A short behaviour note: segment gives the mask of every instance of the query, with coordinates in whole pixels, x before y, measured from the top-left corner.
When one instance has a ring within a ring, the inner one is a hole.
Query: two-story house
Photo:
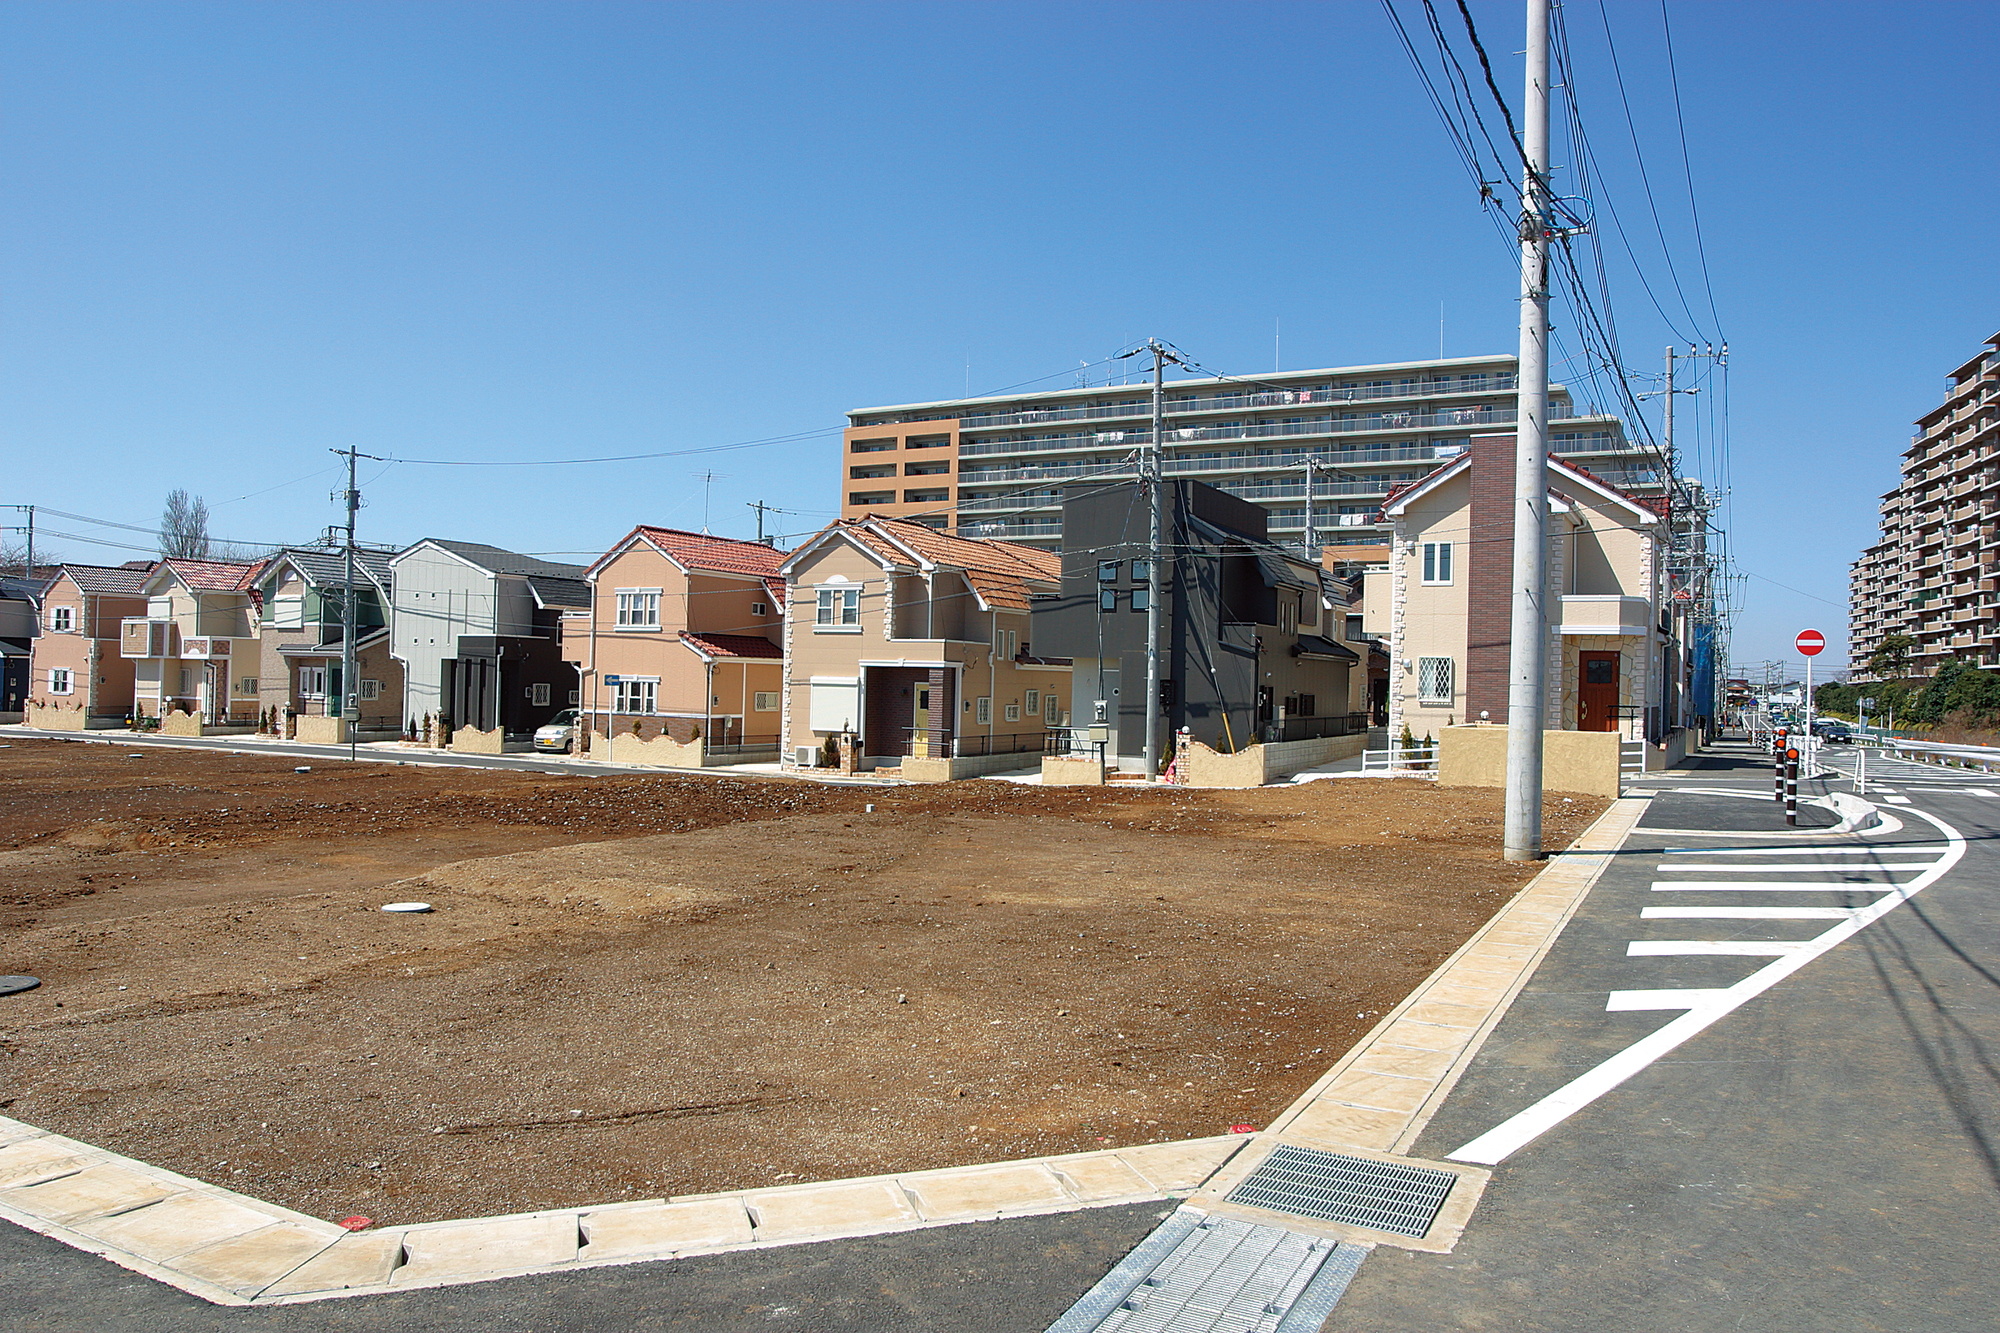
[[[1391,661],[1390,732],[1424,738],[1454,724],[1507,722],[1511,633],[1515,439],[1509,435],[1475,437],[1467,452],[1390,496],[1382,511],[1394,534],[1387,574],[1371,578],[1370,620],[1388,631]],[[1658,602],[1665,521],[1655,502],[1636,499],[1571,464],[1552,458],[1548,464],[1547,645],[1546,729],[1618,732],[1627,738],[1660,741],[1661,692],[1678,651]]]
[[[1174,480],[1162,483],[1162,549],[1166,553],[1160,573],[1158,738],[1163,753],[1181,731],[1215,750],[1236,752],[1254,744],[1353,736],[1357,753],[1366,733],[1367,644],[1348,641],[1353,588],[1295,549],[1268,541],[1265,509],[1198,481]],[[1108,758],[1123,770],[1144,770],[1147,715],[1150,510],[1142,482],[1073,488],[1064,498],[1060,596],[1035,604],[1034,631],[1037,648],[1072,659],[1080,732],[1106,744]]]
[[[33,726],[64,731],[120,725],[134,709],[134,660],[122,654],[121,629],[126,618],[144,615],[147,604],[145,585],[154,565],[150,561],[118,567],[71,564],[61,566],[40,597],[38,634],[33,640],[25,721]]]
[[[562,709],[580,701],[576,671],[561,658],[561,617],[566,611],[589,608],[590,594],[583,566],[542,560],[483,544],[429,538],[391,557],[393,655],[404,667],[404,724],[442,715],[456,730],[455,747],[498,750],[504,740],[524,740]]]
[[[789,767],[818,767],[833,761],[844,736],[862,769],[901,765],[910,776],[957,777],[1038,763],[1048,729],[1065,724],[1071,711],[1070,663],[1036,651],[1030,640],[1030,599],[1056,593],[1062,572],[1057,555],[1012,543],[954,536],[911,520],[871,517],[837,521],[801,545],[782,565],[787,591],[783,661],[784,763]]]
[[[779,569],[786,555],[766,544],[643,525],[625,536],[587,570],[591,599],[588,608],[564,614],[563,656],[579,673],[593,756],[621,762],[691,765],[725,753],[731,762],[775,755],[780,739],[784,586]],[[618,736],[618,748],[606,751],[604,737]]]
[[[260,610],[256,585],[263,563],[173,559],[160,562],[145,580],[145,612],[125,619],[121,627],[121,653],[135,664],[134,710],[164,720],[179,712],[201,726],[251,725],[259,712]]]
[[[32,644],[39,631],[41,598],[56,571],[43,575],[29,571],[19,575],[0,575],[0,723],[23,722],[31,675]]]
[[[260,707],[291,719],[299,739],[338,743],[347,739],[340,717],[345,691],[343,681],[347,559],[343,549],[298,546],[273,553],[258,581],[263,609],[261,621],[261,663],[258,672]],[[358,736],[391,737],[403,726],[403,666],[392,656],[388,620],[391,550],[359,547],[354,558]]]

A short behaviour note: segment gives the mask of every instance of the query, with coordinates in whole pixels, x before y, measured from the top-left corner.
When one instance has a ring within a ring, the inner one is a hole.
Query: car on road
[[[579,716],[578,709],[567,709],[558,713],[546,724],[536,730],[533,736],[533,748],[538,751],[568,752],[574,735]]]
[[[1830,743],[1853,743],[1853,730],[1848,723],[1834,719],[1814,719],[1813,730],[1815,735]]]

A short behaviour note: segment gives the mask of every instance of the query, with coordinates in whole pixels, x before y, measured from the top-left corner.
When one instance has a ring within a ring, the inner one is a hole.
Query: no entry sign
[[[1795,648],[1801,654],[1807,657],[1817,656],[1825,648],[1825,638],[1821,632],[1813,629],[1808,629],[1799,633],[1795,641]]]

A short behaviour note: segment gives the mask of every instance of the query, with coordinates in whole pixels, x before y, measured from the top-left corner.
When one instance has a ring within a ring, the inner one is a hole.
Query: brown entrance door
[[[1616,730],[1619,689],[1619,653],[1586,651],[1580,653],[1577,730],[1607,732]]]

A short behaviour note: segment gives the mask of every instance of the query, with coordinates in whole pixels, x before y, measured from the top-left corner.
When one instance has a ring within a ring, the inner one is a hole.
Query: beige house
[[[135,710],[162,719],[177,711],[207,725],[254,724],[260,707],[261,621],[256,582],[264,564],[174,559],[162,561],[145,581],[146,606],[142,614],[128,617],[121,623],[121,654],[135,664]]]
[[[1048,729],[1067,725],[1073,703],[1069,662],[1034,656],[1029,639],[1031,598],[1056,595],[1062,582],[1059,556],[1012,543],[957,537],[909,520],[872,517],[840,520],[806,542],[783,563],[788,605],[783,638],[783,760],[788,768],[836,764],[843,736],[857,769],[901,766],[909,776],[958,777],[1038,764]]]
[[[340,722],[343,697],[346,565],[344,550],[322,547],[286,548],[272,555],[259,576],[261,663],[257,671],[260,710],[274,711],[285,734],[307,741],[338,742],[347,736]],[[355,705],[360,715],[354,726],[359,739],[377,739],[399,735],[403,724],[403,665],[392,656],[387,612],[391,583],[390,550],[357,548],[355,566],[356,672]]]
[[[563,659],[574,666],[594,757],[626,762],[697,766],[723,755],[729,763],[772,756],[780,743],[784,585],[779,569],[785,554],[764,544],[666,528],[638,526],[589,568],[585,578],[591,588],[588,608],[565,612],[561,622]],[[616,749],[604,749],[608,734],[617,735]]]
[[[131,713],[134,703],[134,661],[122,652],[121,628],[126,618],[144,615],[147,604],[145,586],[153,566],[139,561],[136,567],[108,567],[74,564],[63,565],[41,598],[39,633],[33,640],[25,719],[30,725],[62,731],[117,725]]]
[[[1386,635],[1390,646],[1389,729],[1392,738],[1407,728],[1420,741],[1456,724],[1507,721],[1511,620],[1514,436],[1478,436],[1460,457],[1391,495],[1383,510],[1393,535],[1389,564],[1369,573],[1364,629]],[[1679,649],[1663,626],[1659,600],[1664,519],[1651,502],[1641,502],[1570,464],[1552,458],[1548,465],[1547,718],[1548,729],[1608,732],[1659,742],[1661,686]]]

